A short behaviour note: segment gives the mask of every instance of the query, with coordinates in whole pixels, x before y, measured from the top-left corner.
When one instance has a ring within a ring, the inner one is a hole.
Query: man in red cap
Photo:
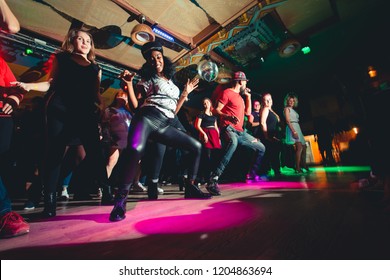
[[[224,153],[219,163],[216,168],[212,173],[206,188],[213,195],[221,195],[218,185],[218,180],[221,175],[230,161],[238,145],[241,145],[250,148],[256,152],[256,158],[250,170],[249,175],[254,178],[259,168],[260,163],[265,151],[265,147],[259,140],[248,133],[243,129],[245,115],[249,116],[251,113],[251,98],[250,89],[246,87],[248,80],[244,72],[235,72],[231,85],[220,94],[217,100],[217,106],[213,112],[218,115],[220,120],[220,131],[221,139],[224,144]]]

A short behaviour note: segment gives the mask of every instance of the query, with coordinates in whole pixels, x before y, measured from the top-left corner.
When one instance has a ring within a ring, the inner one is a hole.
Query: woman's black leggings
[[[49,108],[47,114],[47,126],[48,138],[44,166],[44,174],[43,178],[45,193],[55,193],[57,188],[62,164],[64,159],[66,148],[71,140],[76,137],[81,140],[81,144],[85,147],[86,158],[91,165],[91,173],[96,183],[107,183],[107,176],[101,143],[100,142],[98,124],[96,117],[92,113],[66,112],[59,110],[55,107]]]
[[[139,109],[141,110],[133,117],[130,127],[128,137],[128,144],[121,156],[121,168],[119,176],[119,188],[124,190],[129,188],[134,179],[137,169],[137,167],[144,153],[146,147],[147,141],[149,137],[155,141],[165,145],[172,146],[189,151],[192,157],[192,164],[189,168],[189,179],[195,179],[198,171],[201,154],[201,143],[184,132],[178,129],[170,123],[174,120],[168,118],[161,112],[157,109],[150,106]]]

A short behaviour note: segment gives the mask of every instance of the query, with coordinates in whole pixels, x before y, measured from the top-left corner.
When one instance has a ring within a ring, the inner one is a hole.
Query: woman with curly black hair
[[[188,180],[185,185],[185,198],[208,198],[211,196],[204,193],[194,184],[199,166],[202,144],[178,128],[174,123],[176,119],[175,117],[190,93],[198,86],[199,79],[188,80],[181,94],[179,88],[173,83],[172,79],[174,72],[173,64],[168,58],[163,55],[163,49],[161,44],[157,42],[148,42],[142,46],[142,54],[146,61],[140,70],[141,80],[134,89],[132,82],[135,74],[125,70],[121,75],[122,80],[126,83],[130,98],[129,103],[133,105],[137,110],[132,120],[129,130],[127,146],[123,152],[122,161],[119,177],[119,190],[115,198],[115,204],[109,219],[112,221],[119,221],[125,219],[126,207],[126,203],[128,192],[136,174],[138,165],[144,153],[149,138],[157,142],[167,145],[172,146],[190,151],[193,158],[192,164],[190,167]],[[157,181],[153,180],[148,186],[148,195],[149,199],[157,199],[158,195],[157,186]]]

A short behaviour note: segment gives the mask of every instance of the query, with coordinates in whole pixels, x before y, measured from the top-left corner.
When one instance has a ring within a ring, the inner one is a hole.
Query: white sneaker
[[[141,184],[143,183],[138,182],[136,183],[134,183],[131,188],[132,191],[137,192],[146,192],[147,190],[148,189]]]
[[[162,188],[158,187],[157,190],[158,190],[158,194],[161,195],[165,192],[164,191]]]
[[[67,189],[64,189],[61,193],[61,198],[69,199],[69,195],[67,191]]]

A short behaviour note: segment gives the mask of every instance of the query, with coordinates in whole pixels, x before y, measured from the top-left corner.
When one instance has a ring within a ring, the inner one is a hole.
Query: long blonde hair
[[[78,36],[78,32],[82,32],[86,34],[90,37],[91,41],[91,47],[90,51],[87,55],[88,60],[95,64],[96,64],[95,58],[96,60],[95,49],[92,35],[87,31],[83,29],[79,28],[74,28],[69,31],[65,37],[61,47],[61,50],[64,52],[73,53],[74,51],[74,38]]]

